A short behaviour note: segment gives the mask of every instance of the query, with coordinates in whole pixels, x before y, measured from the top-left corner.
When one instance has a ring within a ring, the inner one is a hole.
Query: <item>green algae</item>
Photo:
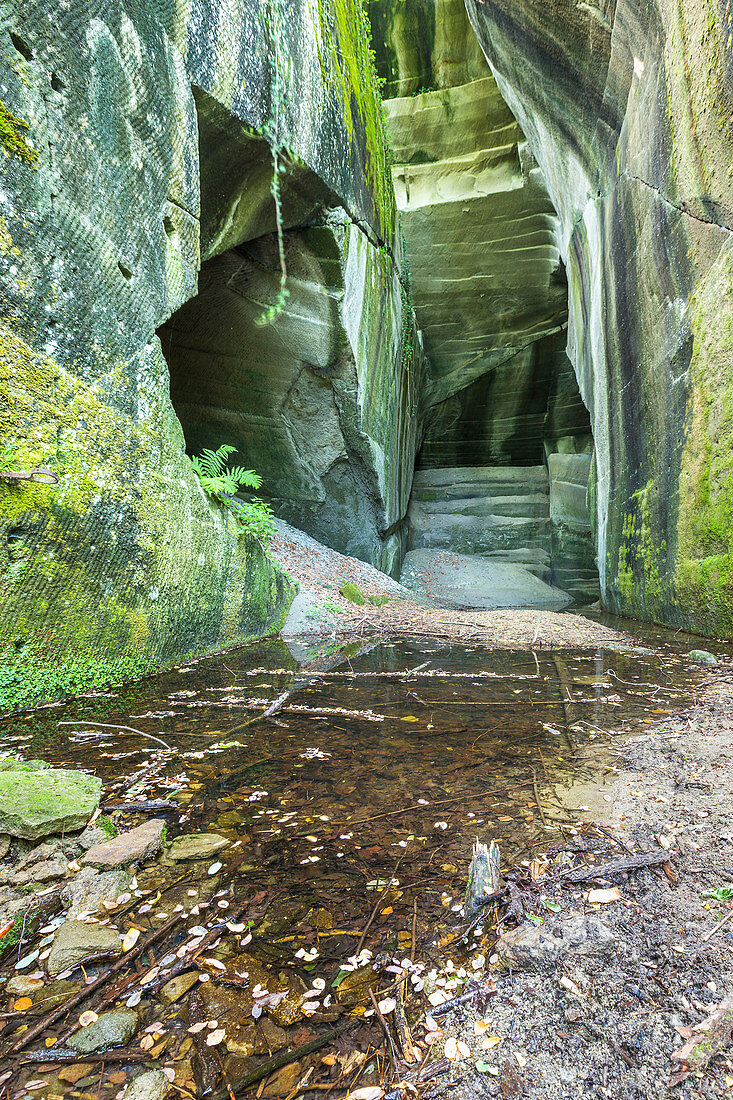
[[[678,522],[678,549],[675,580],[678,600],[686,605],[691,620],[701,629],[725,636],[733,636],[733,382],[730,375],[730,360],[733,353],[733,263],[728,248],[722,250],[700,284],[691,302],[694,343],[690,374],[691,382],[687,431],[682,460]]]
[[[343,115],[349,137],[355,139],[357,116],[364,131],[366,147],[366,173],[380,218],[384,239],[391,240],[395,223],[395,204],[389,160],[390,154],[382,104],[381,82],[377,72],[369,19],[366,9],[358,0],[318,0],[318,28],[320,32],[319,57],[324,83],[338,89],[343,108]]]

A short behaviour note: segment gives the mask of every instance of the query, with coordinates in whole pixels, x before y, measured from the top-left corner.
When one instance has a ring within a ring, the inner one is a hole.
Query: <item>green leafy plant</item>
[[[709,897],[721,902],[733,899],[733,885],[728,885],[710,890],[704,892],[704,896]]]
[[[17,471],[21,469],[15,445],[9,444],[4,444],[0,449],[0,470],[8,472],[13,471]]]
[[[248,501],[234,500],[234,496],[242,489],[260,489],[263,480],[255,471],[239,466],[227,466],[227,459],[237,451],[235,447],[224,444],[215,450],[204,449],[200,455],[192,457],[191,462],[205,493],[235,515],[241,533],[255,538],[262,544],[274,533],[272,508],[258,497],[253,497]]]
[[[242,488],[259,489],[262,483],[261,477],[254,471],[239,466],[227,467],[226,460],[237,451],[235,447],[224,444],[215,451],[204,449],[200,455],[191,457],[192,464],[206,494],[225,504],[227,495],[234,495]]]
[[[119,836],[119,830],[111,818],[106,815],[101,815],[98,821],[100,827],[107,837],[112,838]]]

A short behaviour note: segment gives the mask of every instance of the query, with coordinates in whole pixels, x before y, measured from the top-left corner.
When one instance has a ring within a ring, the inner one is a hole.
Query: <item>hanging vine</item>
[[[272,61],[270,80],[270,115],[264,126],[264,133],[272,151],[273,170],[270,189],[274,204],[280,273],[280,281],[278,293],[273,303],[255,320],[259,326],[270,325],[282,312],[289,296],[282,212],[280,177],[286,173],[283,117],[286,93],[292,74],[292,61],[285,33],[286,20],[282,0],[265,0],[265,26],[270,45]]]

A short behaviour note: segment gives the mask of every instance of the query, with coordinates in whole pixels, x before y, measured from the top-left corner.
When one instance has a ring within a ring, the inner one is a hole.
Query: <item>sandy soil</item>
[[[578,1097],[721,1097],[733,1095],[733,1051],[729,1044],[704,1072],[671,1086],[676,1064],[672,1058],[698,1023],[733,989],[733,899],[733,840],[733,675],[727,670],[709,685],[695,707],[625,743],[603,786],[575,784],[556,793],[578,826],[566,845],[549,853],[544,875],[555,876],[563,866],[601,864],[636,853],[668,851],[673,883],[660,866],[575,884],[566,880],[529,885],[529,871],[517,880],[527,913],[519,925],[533,950],[517,953],[510,945],[519,932],[507,931],[491,971],[496,988],[480,1005],[474,1001],[450,1013],[442,1023],[444,1040],[452,1036],[467,1042],[471,1056],[451,1065],[450,1084],[437,1087],[431,1095],[466,1100],[482,1096],[529,1096],[563,1100]],[[588,888],[619,886],[619,900],[594,906],[588,899]],[[474,1027],[480,1019],[489,1023],[485,1034],[502,1040],[483,1052]],[[556,952],[535,941],[548,932],[561,941]]]

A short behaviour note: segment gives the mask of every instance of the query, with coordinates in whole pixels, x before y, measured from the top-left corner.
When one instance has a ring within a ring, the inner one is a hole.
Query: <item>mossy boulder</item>
[[[352,582],[348,582],[339,587],[340,594],[351,602],[358,605],[364,605],[365,601],[364,596],[358,586]]]
[[[50,835],[71,832],[84,828],[99,804],[102,786],[101,780],[82,771],[49,767],[38,761],[22,762],[5,758],[0,766],[0,832],[28,840],[37,840]]]

